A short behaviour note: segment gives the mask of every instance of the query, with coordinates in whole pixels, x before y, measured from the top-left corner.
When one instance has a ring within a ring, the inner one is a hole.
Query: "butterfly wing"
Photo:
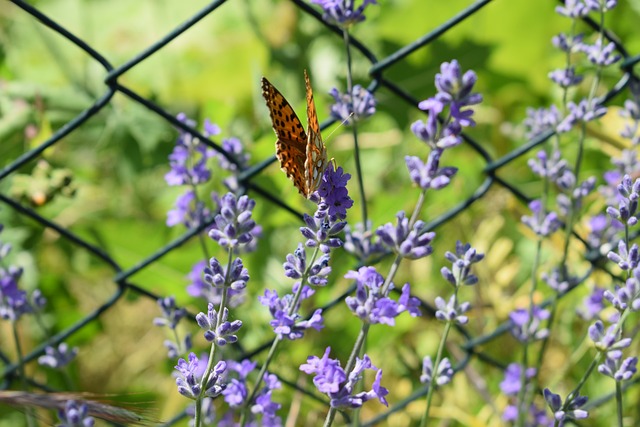
[[[290,104],[284,97],[266,78],[262,77],[262,93],[270,113],[273,127],[277,137],[276,144],[276,156],[280,162],[281,168],[292,181],[301,194],[307,197],[309,193],[305,176],[305,163],[307,156],[307,136],[301,123]]]
[[[308,124],[308,139],[306,142],[304,169],[304,176],[307,192],[307,197],[319,187],[327,161],[326,149],[321,138],[320,129],[311,86],[306,69],[304,72],[306,91],[307,112]]]

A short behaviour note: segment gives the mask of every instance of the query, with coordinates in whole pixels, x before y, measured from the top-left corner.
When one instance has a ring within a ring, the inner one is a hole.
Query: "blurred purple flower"
[[[621,59],[621,56],[613,53],[616,48],[615,44],[611,42],[603,46],[603,42],[599,37],[592,46],[584,43],[581,44],[580,49],[587,54],[589,61],[595,65],[602,67],[610,66]]]
[[[526,112],[527,116],[523,123],[525,130],[525,136],[527,139],[531,139],[547,131],[555,129],[560,120],[560,114],[556,106],[552,105],[548,109],[542,108],[535,109],[533,108],[527,108]]]
[[[584,77],[581,75],[576,74],[575,69],[572,65],[571,67],[563,69],[557,69],[550,72],[548,74],[549,79],[564,89],[577,85],[581,83]]]
[[[566,0],[562,6],[556,6],[555,11],[559,14],[566,17],[571,18],[577,18],[586,16],[590,12],[591,8],[586,5],[582,0]]]
[[[585,405],[588,400],[587,396],[581,396],[578,394],[570,400],[570,402],[564,405],[560,396],[551,392],[547,387],[543,391],[544,398],[550,408],[554,414],[554,419],[557,421],[562,421],[570,419],[583,419],[588,417],[588,412],[579,408]]]
[[[507,396],[517,396],[521,389],[522,385],[521,381],[522,369],[522,365],[515,363],[510,363],[507,367],[504,373],[504,379],[500,384],[500,388],[503,394]],[[526,369],[525,376],[527,380],[535,377],[536,373],[536,368],[531,367]]]
[[[577,104],[570,101],[567,106],[569,110],[569,114],[560,122],[556,128],[557,133],[564,133],[569,131],[575,125],[581,122],[587,122],[592,121],[605,115],[607,111],[607,108],[601,105],[598,99],[594,99],[590,101],[583,99]]]
[[[76,347],[70,348],[66,343],[62,342],[57,347],[47,346],[45,349],[45,355],[39,357],[38,362],[40,365],[58,369],[66,366],[74,359],[78,352],[78,348]]]
[[[331,107],[331,116],[337,120],[349,124],[360,121],[374,114],[375,113],[376,101],[372,93],[360,85],[355,85],[352,90],[352,94],[342,94],[335,87],[329,92],[336,102]]]
[[[528,204],[533,214],[532,216],[522,216],[521,221],[539,236],[543,237],[547,237],[560,228],[561,223],[556,213],[553,212],[545,213],[540,200],[534,200]]]
[[[637,367],[638,357],[629,357],[623,360],[621,357],[611,357],[607,354],[603,363],[598,366],[598,371],[602,374],[611,377],[617,382],[626,381],[632,378],[637,371]]]
[[[67,400],[63,409],[58,409],[58,417],[62,423],[57,425],[59,427],[93,427],[95,422],[94,418],[88,415],[88,409],[86,404],[77,402],[73,400]]]
[[[311,0],[311,2],[320,5],[324,11],[323,18],[326,22],[345,28],[357,23],[365,20],[364,11],[367,5],[371,4],[376,5],[376,0],[362,0],[361,5],[357,8],[355,8],[355,0]]]
[[[353,255],[364,264],[373,259],[388,252],[371,229],[371,222],[368,222],[368,226],[365,228],[363,223],[357,223],[352,231],[348,224],[344,229],[345,235],[344,249]]]
[[[210,210],[206,207],[202,201],[196,200],[196,196],[193,190],[188,190],[177,198],[175,204],[175,208],[171,210],[167,213],[167,218],[166,225],[170,227],[180,224],[184,224],[189,229],[198,228],[210,214]]]
[[[454,374],[454,371],[448,358],[445,357],[440,361],[435,376],[435,385],[440,386],[447,384],[451,381]],[[421,383],[430,385],[432,381],[434,373],[433,372],[433,363],[430,356],[426,356],[423,358],[422,373],[419,379]]]
[[[584,298],[583,303],[583,307],[577,309],[577,312],[583,320],[589,321],[594,319],[598,317],[599,313],[604,309],[604,289],[599,287],[595,287],[592,291],[588,296]]]
[[[521,342],[525,342],[539,340],[546,338],[549,334],[549,330],[545,328],[542,328],[542,321],[548,319],[549,315],[549,311],[534,306],[531,314],[529,309],[520,308],[513,311],[509,314],[509,316],[511,323],[511,332],[513,336]]]

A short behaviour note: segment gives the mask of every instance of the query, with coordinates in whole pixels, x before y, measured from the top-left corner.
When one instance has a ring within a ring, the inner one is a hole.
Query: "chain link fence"
[[[199,139],[237,165],[237,160],[225,152],[218,143],[182,121],[153,100],[138,93],[123,83],[122,77],[128,72],[143,63],[181,35],[191,29],[226,3],[239,3],[233,0],[218,0],[211,3],[146,49],[119,66],[113,64],[102,54],[72,32],[43,13],[34,2],[11,0],[13,4],[42,25],[46,26],[73,44],[104,69],[106,75],[102,94],[94,99],[93,104],[55,131],[50,138],[8,162],[3,158],[5,165],[0,171],[0,181],[10,179],[20,168],[41,157],[45,150],[61,142],[109,105],[116,94],[121,94],[156,114],[171,125]],[[62,226],[44,217],[36,210],[23,204],[6,194],[0,194],[0,201],[8,207],[38,223],[41,227],[53,230],[73,245],[79,246],[113,270],[113,281],[117,286],[116,291],[100,306],[80,321],[37,346],[24,356],[24,364],[41,356],[46,346],[55,346],[73,336],[113,307],[122,303],[125,293],[131,292],[154,300],[165,296],[151,293],[142,286],[131,283],[130,278],[181,246],[210,226],[213,220],[187,232],[149,256],[139,260],[133,267],[124,269],[113,255]],[[374,93],[381,89],[417,109],[419,100],[387,76],[389,68],[404,61],[411,55],[423,49],[460,23],[475,14],[481,13],[492,0],[483,0],[475,2],[428,33],[383,58],[378,58],[364,43],[355,38],[351,38],[351,46],[370,62],[368,90]],[[500,158],[494,158],[484,147],[488,144],[481,143],[468,136],[464,136],[465,145],[476,152],[485,162],[483,181],[468,198],[428,224],[428,229],[433,230],[454,218],[497,186],[507,190],[524,203],[531,201],[525,193],[499,175],[501,169],[524,156],[531,156],[531,151],[553,136],[553,131],[541,134]],[[464,354],[456,363],[456,370],[464,369],[473,359],[504,369],[504,365],[482,350],[482,346],[509,331],[509,324],[505,322],[486,335],[476,336],[464,327],[458,325],[458,332],[467,340],[460,347]],[[251,197],[268,201],[284,211],[301,216],[297,210],[257,183],[256,179],[276,158],[271,156],[238,172],[238,183]],[[640,60],[640,56],[631,57],[621,41],[607,30],[606,35],[623,57],[620,66],[621,77],[603,99],[605,105],[622,91],[634,78],[633,67]],[[382,422],[426,393],[424,387],[362,425],[372,425]],[[324,22],[321,13],[305,0],[291,0],[296,7],[325,26],[327,32],[335,33],[335,37],[342,39],[342,30]],[[2,377],[5,388],[19,373],[18,367],[0,348],[0,358],[3,362]],[[604,258],[594,251],[580,234],[574,231],[574,238],[580,240],[589,250],[592,269],[580,281],[586,280],[594,269],[602,268]],[[247,357],[259,355],[270,347],[270,341],[244,352]],[[293,383],[282,380],[286,386],[301,390],[311,397],[314,393]],[[584,18],[584,22],[598,31],[600,25],[589,18]],[[347,295],[349,290],[324,308],[333,307]],[[612,397],[606,396],[592,403],[598,406]],[[181,414],[166,425],[177,424],[185,415]],[[424,308],[433,315],[434,309],[424,302]],[[330,120],[322,124],[323,130],[334,123]]]

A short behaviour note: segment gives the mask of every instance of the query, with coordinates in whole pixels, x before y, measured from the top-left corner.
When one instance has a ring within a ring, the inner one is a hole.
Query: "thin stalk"
[[[521,386],[517,398],[518,417],[516,426],[520,427],[524,426],[527,412],[525,408],[526,396],[527,389],[526,384],[526,372],[528,367],[530,340],[527,338],[523,346],[522,366],[520,376],[520,382]],[[538,238],[532,270],[531,286],[529,294],[529,322],[533,322],[534,302],[534,296],[537,286],[537,277],[542,243],[542,239]],[[527,324],[525,334],[528,333],[529,328]]]
[[[362,216],[362,220],[366,232],[368,225],[368,216],[366,199],[363,181],[363,177],[361,165],[360,152],[358,141],[357,127],[355,117],[351,124],[354,141],[354,156],[357,179],[361,202]],[[347,93],[351,100],[352,107],[355,110],[353,95],[352,62],[350,44],[350,39],[348,29],[344,27],[343,32],[343,37],[345,45],[347,66]]]
[[[272,360],[279,345],[282,341],[282,336],[276,336],[273,342],[266,359],[260,370],[252,392],[249,397],[245,402],[245,407],[242,413],[240,423],[241,427],[245,425],[247,417],[248,406],[255,398],[262,382],[265,374]],[[308,279],[310,271],[319,253],[319,247],[316,247],[303,275],[288,312],[288,315],[292,315],[296,309],[304,286]]]
[[[19,338],[19,335],[17,327],[17,319],[12,322],[12,328],[13,336],[15,344],[16,352],[19,364],[18,367],[20,376],[20,380],[22,387],[24,391],[29,391],[28,384],[26,380],[26,375],[23,358],[23,354]],[[26,409],[25,414],[26,419],[28,427],[35,427],[33,416],[31,409]]]
[[[355,365],[357,355],[359,354],[366,340],[370,326],[370,323],[364,323],[357,338],[352,351],[350,355],[349,359],[345,367],[345,372],[349,374]],[[336,408],[331,407],[327,415],[323,426],[327,427],[331,426],[337,412]]]
[[[196,408],[194,420],[195,422],[195,427],[200,427],[202,415],[201,416],[202,402],[206,389],[207,384],[215,363],[215,353],[217,347],[214,340],[211,345],[208,363],[201,381],[201,388],[200,393],[196,400]],[[228,287],[232,264],[233,256],[233,248],[228,248],[228,261],[225,276],[225,280],[222,292],[221,299],[218,309],[216,326],[221,324],[228,297]]]
[[[436,382],[438,366],[439,366],[445,346],[447,338],[452,326],[452,322],[450,321],[446,323],[443,335],[442,335],[438,350],[437,352],[436,359],[433,364],[432,376],[429,383],[427,395],[426,400],[426,407],[419,427],[426,427],[428,423],[431,404]]]

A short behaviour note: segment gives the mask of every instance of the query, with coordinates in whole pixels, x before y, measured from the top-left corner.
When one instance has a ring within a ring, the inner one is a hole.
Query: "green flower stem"
[[[259,389],[265,374],[272,360],[279,345],[283,341],[282,337],[276,336],[273,342],[266,359],[260,370],[253,390],[249,397],[245,402],[245,407],[242,413],[240,423],[241,427],[245,425],[247,418],[247,412],[249,409],[249,405],[254,399]],[[310,271],[319,253],[319,247],[316,247],[305,271],[302,276],[299,287],[294,295],[293,301],[289,309],[288,315],[292,315],[297,305],[301,295],[302,290],[308,279]]]
[[[213,340],[210,350],[208,363],[201,381],[201,390],[199,395],[196,400],[195,423],[195,427],[200,427],[202,415],[201,416],[202,402],[206,389],[207,384],[215,363],[215,354],[217,346]],[[220,302],[217,313],[217,321],[216,325],[220,325],[222,321],[225,307],[226,308],[228,296],[228,292],[229,276],[230,277],[233,258],[233,249],[228,247],[228,260],[225,278],[225,282],[223,288]]]
[[[516,424],[517,427],[523,427],[525,424],[527,411],[526,410],[527,387],[524,385],[527,383],[526,373],[528,365],[530,341],[528,338],[523,345],[522,364],[520,376],[520,382],[521,386],[517,398],[518,418]],[[533,267],[532,266],[531,286],[529,294],[529,322],[533,322],[534,296],[537,286],[537,277],[542,244],[542,238],[538,238],[536,248]],[[529,329],[527,324],[527,330]]]
[[[354,154],[357,179],[361,202],[362,216],[362,220],[366,232],[368,225],[368,216],[366,199],[363,181],[363,177],[361,165],[360,150],[358,140],[356,120],[353,120],[351,125],[354,141]],[[347,66],[347,93],[350,98],[351,96],[352,106],[355,108],[353,97],[352,60],[350,46],[350,40],[348,28],[343,28],[343,37],[345,45]]]
[[[348,375],[351,371],[355,365],[356,359],[364,345],[365,344],[369,329],[371,325],[368,323],[363,323],[362,327],[353,348],[344,370]],[[337,410],[336,408],[331,407],[328,412],[323,426],[326,427],[330,427],[335,417]]]
[[[437,373],[438,367],[441,361],[447,338],[452,326],[452,322],[448,321],[445,326],[445,327],[437,352],[436,359],[433,364],[433,369],[431,378],[428,386],[428,390],[426,400],[426,406],[425,411],[421,420],[420,427],[425,427],[428,425],[429,415],[432,399],[435,388],[435,382],[437,378]],[[457,294],[457,288],[456,291]]]
[[[12,324],[12,329],[18,361],[18,367],[23,390],[28,392],[28,386],[26,378],[26,375],[23,358],[23,354],[19,338],[19,335],[17,327],[17,320],[15,320],[11,322]],[[28,427],[35,427],[32,409],[26,409],[25,414],[26,419]]]
[[[620,381],[616,381],[616,405],[617,419],[617,423],[618,427],[623,427],[623,409],[622,402],[623,404],[621,383]]]

